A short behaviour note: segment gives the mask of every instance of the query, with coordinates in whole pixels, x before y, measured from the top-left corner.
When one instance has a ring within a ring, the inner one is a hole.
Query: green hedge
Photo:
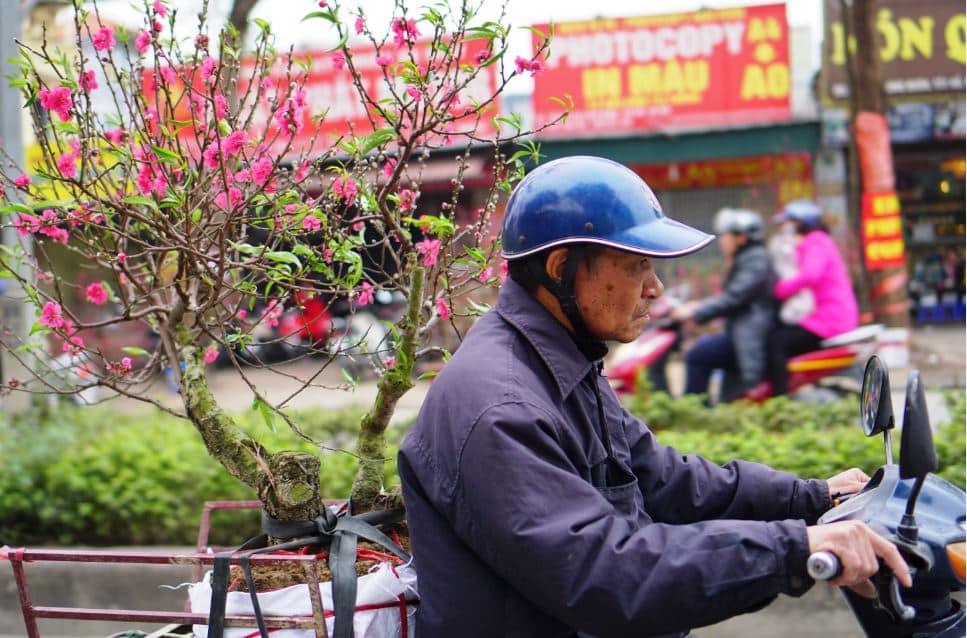
[[[0,545],[77,544],[194,544],[202,502],[213,499],[252,499],[253,494],[208,457],[198,436],[189,423],[159,412],[119,414],[107,408],[64,408],[49,417],[25,416],[0,426]],[[708,410],[694,399],[676,399],[659,394],[632,402],[631,408],[656,430],[661,441],[686,453],[697,453],[721,463],[737,458],[757,461],[807,477],[827,477],[852,465],[871,471],[883,463],[882,440],[863,438],[856,420],[856,399],[823,405],[801,404],[778,398],[761,406],[732,404]],[[956,485],[964,486],[965,444],[965,400],[963,391],[950,396],[951,421],[938,427],[935,439],[942,476]],[[317,409],[293,415],[307,433],[336,447],[350,448],[360,412]],[[348,494],[357,463],[350,454],[322,450],[322,487],[325,498],[341,498]],[[218,544],[236,544],[258,532],[255,513],[217,513],[211,541]],[[314,449],[279,424],[277,432],[270,432],[255,413],[239,415],[242,426],[272,449]],[[391,429],[389,458],[394,458],[404,426]],[[394,463],[387,462],[387,485],[398,484]]]
[[[73,544],[109,545],[140,544],[194,544],[204,500],[255,498],[254,493],[231,476],[208,456],[199,436],[188,422],[157,411],[121,415],[106,408],[64,408],[47,418],[27,414],[10,423],[0,424],[0,545]],[[294,415],[302,430],[332,446],[352,447],[352,434],[362,412],[316,410]],[[351,454],[322,450],[321,482],[324,498],[341,498],[348,495],[357,465]],[[258,514],[251,512],[217,512],[214,517],[212,543],[235,544],[258,532]],[[238,416],[242,426],[272,449],[317,450],[280,424],[277,432],[270,432],[258,416],[248,413]],[[387,484],[398,483],[394,464],[388,463]],[[390,458],[394,458],[400,432],[391,433]]]

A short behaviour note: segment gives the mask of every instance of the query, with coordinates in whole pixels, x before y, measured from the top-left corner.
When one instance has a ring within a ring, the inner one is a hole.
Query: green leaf
[[[48,327],[43,325],[38,322],[33,324],[27,336],[32,336],[39,332],[45,334],[49,333],[51,331]]]
[[[422,380],[434,378],[438,375],[438,371],[434,370],[429,371],[425,372],[418,376],[418,380]]]
[[[375,148],[392,141],[397,137],[396,131],[392,128],[382,128],[363,138],[362,143],[362,148],[361,152],[365,155]]]
[[[344,367],[341,371],[342,377],[344,381],[352,387],[356,387],[358,384],[358,379],[354,378]]]
[[[253,399],[252,409],[259,411],[265,424],[272,432],[276,432],[275,419],[275,413],[266,403],[256,396]]]
[[[150,356],[150,353],[146,350],[142,348],[138,347],[133,347],[129,346],[127,347],[122,347],[122,351],[127,354],[134,356]]]
[[[7,205],[0,208],[0,213],[11,213],[15,212],[17,213],[32,214],[34,211],[34,209],[24,205],[13,203]]]
[[[302,269],[302,264],[298,257],[291,252],[285,251],[270,251],[265,254],[265,257],[271,261],[293,265],[297,269]]]
[[[138,205],[146,205],[158,211],[158,205],[153,199],[142,196],[135,196],[134,195],[121,198],[123,203]]]
[[[77,200],[61,198],[63,199],[47,199],[38,201],[33,204],[34,208],[61,208],[71,206],[75,204]]]
[[[151,145],[151,149],[158,155],[161,160],[166,162],[178,164],[182,163],[182,157],[178,154],[172,151],[156,145]]]
[[[332,11],[315,11],[309,13],[304,16],[300,22],[304,22],[311,19],[317,18],[321,18],[326,20],[334,24],[336,24],[338,21],[336,17]]]

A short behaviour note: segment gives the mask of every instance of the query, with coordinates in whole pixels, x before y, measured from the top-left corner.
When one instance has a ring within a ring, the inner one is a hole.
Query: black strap
[[[338,516],[326,507],[323,514],[311,521],[281,522],[262,512],[262,526],[265,533],[248,541],[237,549],[216,553],[212,576],[212,594],[208,623],[210,638],[223,638],[230,561],[233,556],[238,556],[247,584],[261,638],[269,638],[261,611],[249,559],[252,555],[282,550],[295,549],[309,545],[330,545],[329,565],[332,576],[332,589],[334,613],[334,625],[333,638],[352,638],[357,586],[355,568],[357,541],[359,537],[380,545],[402,561],[409,562],[411,556],[379,529],[377,525],[391,525],[401,521],[406,513],[401,509],[373,511],[354,516],[343,513]],[[274,545],[267,545],[268,536],[284,539],[296,538],[296,540]]]

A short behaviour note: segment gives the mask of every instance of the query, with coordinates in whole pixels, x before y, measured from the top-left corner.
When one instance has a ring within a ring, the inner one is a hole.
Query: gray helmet
[[[715,233],[719,235],[727,233],[733,233],[747,236],[750,240],[761,241],[764,237],[764,221],[758,213],[750,209],[732,208],[724,208],[719,210],[714,219],[713,225]]]

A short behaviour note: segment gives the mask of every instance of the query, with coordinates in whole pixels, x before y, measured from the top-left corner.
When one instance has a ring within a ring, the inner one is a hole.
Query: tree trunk
[[[400,328],[400,335],[394,366],[384,373],[379,382],[376,401],[361,421],[357,444],[359,465],[351,493],[351,500],[354,514],[372,510],[383,486],[386,449],[385,432],[399,399],[413,386],[411,376],[414,368],[422,306],[424,269],[416,266],[412,271],[406,316]]]
[[[287,451],[272,454],[238,427],[229,416],[220,409],[209,389],[203,357],[203,349],[193,344],[187,327],[183,325],[178,328],[176,336],[179,360],[185,364],[180,383],[182,396],[189,418],[201,435],[209,453],[223,465],[231,474],[256,491],[267,513],[274,518],[283,521],[300,521],[313,519],[321,514],[323,505],[320,498],[319,481],[320,460],[312,454]]]
[[[856,39],[856,51],[853,57],[855,84],[850,87],[851,97],[855,104],[857,112],[886,113],[886,102],[883,91],[882,69],[875,27],[877,0],[853,0],[849,15],[844,15],[844,24],[849,20]],[[870,271],[869,276],[871,300],[875,321],[893,327],[907,328],[909,324],[907,297],[907,273],[905,264]],[[894,190],[894,185],[884,185],[883,190]],[[855,135],[855,113],[853,113],[853,130]],[[892,155],[888,160],[892,166]]]

